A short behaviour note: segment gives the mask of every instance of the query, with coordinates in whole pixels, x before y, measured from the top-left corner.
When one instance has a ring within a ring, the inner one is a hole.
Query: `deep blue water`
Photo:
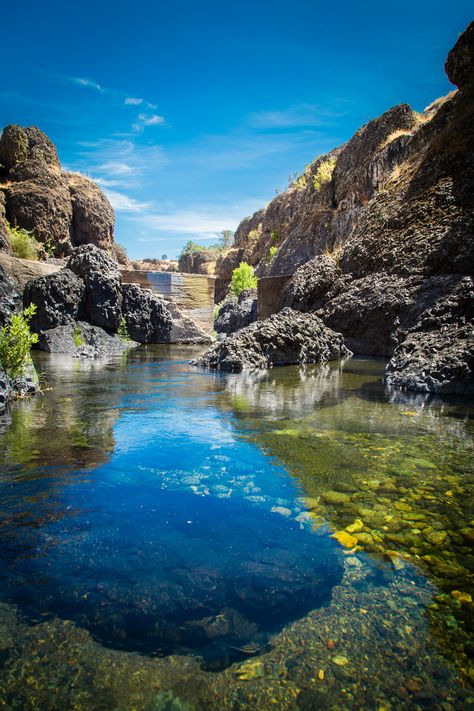
[[[40,425],[34,437],[12,454],[3,469],[0,490],[3,507],[0,534],[0,599],[18,604],[22,613],[35,621],[51,614],[78,622],[106,645],[160,655],[176,652],[197,653],[209,664],[224,664],[250,653],[239,651],[249,643],[263,650],[271,632],[329,600],[333,586],[340,582],[342,571],[340,547],[324,526],[315,533],[309,523],[295,520],[304,507],[298,499],[303,492],[281,466],[235,429],[232,412],[217,406],[214,396],[222,387],[222,377],[191,371],[185,361],[156,361],[132,363],[124,371],[111,366],[85,372],[64,368],[42,405],[32,405],[35,419],[58,410],[56,416]],[[84,452],[105,460],[101,464],[76,466]],[[109,453],[101,440],[111,434],[114,442]]]

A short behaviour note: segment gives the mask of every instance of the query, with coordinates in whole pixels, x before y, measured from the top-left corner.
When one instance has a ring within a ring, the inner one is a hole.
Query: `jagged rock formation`
[[[78,355],[101,357],[137,343],[196,343],[209,343],[210,337],[177,310],[172,314],[162,299],[131,284],[122,285],[121,274],[114,260],[102,250],[92,245],[84,245],[74,250],[65,267],[56,273],[40,277],[27,283],[23,295],[24,305],[36,304],[37,311],[31,322],[32,329],[40,335],[38,347],[45,350],[57,352],[78,352],[77,337],[84,342],[85,350]],[[122,341],[116,334],[124,319],[132,344]]]
[[[105,249],[113,248],[114,213],[110,203],[95,183],[82,175],[62,171],[56,149],[48,137],[39,128],[10,125],[4,128],[0,141],[0,163],[3,167],[0,183],[0,248],[8,248],[5,225],[5,216],[12,225],[32,231],[36,239],[45,245],[46,251],[53,251],[56,256],[68,255],[75,246],[90,243]]]
[[[178,260],[151,258],[146,258],[141,260],[136,260],[132,262],[130,267],[136,270],[147,271],[151,272],[155,271],[178,272]]]
[[[316,315],[300,313],[289,308],[285,308],[277,314],[246,327],[237,332],[234,336],[216,344],[197,360],[193,364],[228,371],[237,371],[266,368],[278,365],[321,362],[321,363],[352,355],[344,345],[342,335],[331,330]]]
[[[18,287],[18,283],[5,271],[0,264],[0,329],[7,322],[10,316],[21,308],[22,300],[21,292]]]
[[[220,307],[218,315],[214,322],[214,328],[217,333],[228,335],[237,331],[253,323],[257,318],[257,293],[256,289],[247,289],[242,291],[238,298],[232,297],[227,298]]]
[[[473,334],[469,322],[472,317],[474,251],[474,23],[468,27],[449,54],[446,64],[447,75],[459,90],[433,103],[420,115],[405,105],[396,106],[364,126],[344,145],[310,164],[300,178],[262,210],[245,219],[236,231],[235,246],[220,258],[217,265],[217,301],[228,286],[232,270],[243,260],[255,265],[258,275],[292,274],[281,296],[280,306],[315,312],[330,327],[343,333],[347,346],[356,352],[393,357],[387,371],[387,382],[400,387],[433,391],[458,391],[460,381],[465,389],[474,377],[470,353]],[[269,259],[270,246],[278,246],[277,255]]]

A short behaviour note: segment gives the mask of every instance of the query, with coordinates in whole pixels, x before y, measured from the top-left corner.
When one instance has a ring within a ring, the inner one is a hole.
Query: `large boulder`
[[[315,311],[320,308],[329,300],[335,296],[341,291],[348,279],[343,277],[342,273],[336,262],[332,257],[324,255],[318,255],[296,270],[293,276],[283,289],[280,299],[280,309],[288,306],[296,310],[308,312]]]
[[[41,130],[34,126],[24,128],[15,124],[4,127],[0,141],[0,162],[9,172],[22,161],[33,160],[38,160],[49,165],[59,167],[59,159],[54,145],[46,135]]]
[[[85,290],[84,281],[67,268],[56,273],[37,278],[27,283],[24,290],[23,298],[25,306],[35,304],[37,310],[31,321],[31,327],[34,331],[38,332],[54,328],[62,325],[74,323],[79,317]]]
[[[113,240],[115,216],[112,208],[108,200],[96,184],[91,180],[77,173],[66,173],[66,177],[72,202],[72,238],[74,246],[91,243],[105,250],[112,248]]]
[[[2,327],[8,320],[12,313],[14,313],[20,310],[22,305],[22,299],[21,292],[19,288],[18,282],[7,273],[0,264],[0,327]]]
[[[278,365],[324,362],[352,355],[344,345],[342,335],[331,330],[316,315],[297,312],[289,308],[286,308],[265,320],[254,323],[238,332],[234,336],[216,344],[192,364],[229,371],[267,368]]]
[[[169,342],[170,333],[172,324],[172,317],[163,300],[135,284],[124,284],[122,288],[123,294],[122,311],[130,337],[141,343],[162,343]]]
[[[452,324],[430,332],[413,332],[397,347],[385,370],[385,381],[388,386],[405,390],[440,393],[474,394],[474,332],[472,326],[468,324],[461,326]]]
[[[257,293],[256,289],[245,289],[236,300],[235,297],[227,298],[221,306],[217,317],[214,322],[214,328],[217,333],[229,335],[253,323],[258,318],[257,303]]]
[[[67,268],[81,278],[85,285],[85,293],[83,306],[86,320],[93,324],[116,332],[122,319],[122,296],[121,275],[116,262],[103,251],[94,245],[88,244],[75,249],[67,263]]]
[[[81,358],[100,358],[118,354],[129,348],[138,345],[132,341],[124,341],[119,335],[109,333],[99,327],[83,321],[58,326],[40,333],[37,347],[41,350],[53,353],[65,353]]]

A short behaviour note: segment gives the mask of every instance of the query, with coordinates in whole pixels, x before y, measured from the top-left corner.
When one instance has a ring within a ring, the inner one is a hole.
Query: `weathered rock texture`
[[[275,198],[266,208],[243,220],[236,231],[234,247],[218,259],[216,301],[227,288],[233,270],[243,259],[255,266],[259,275],[287,274],[292,275],[281,296],[280,306],[315,312],[328,326],[343,333],[347,346],[356,352],[394,357],[386,376],[389,382],[417,389],[455,391],[459,380],[465,388],[473,373],[468,361],[472,334],[467,325],[473,297],[469,280],[474,269],[474,23],[467,28],[449,54],[446,64],[447,75],[459,89],[433,103],[420,115],[402,103],[365,125],[344,145],[310,164],[288,190]],[[278,246],[276,257],[269,259],[270,246]],[[403,365],[403,375],[397,378],[395,370]],[[405,340],[412,355],[409,359],[403,345]]]
[[[216,344],[193,364],[229,371],[240,371],[248,369],[259,369],[279,365],[324,362],[352,355],[344,345],[342,335],[331,330],[316,315],[300,313],[286,307],[279,313],[240,330],[234,336]]]
[[[20,310],[22,305],[22,297],[18,282],[7,273],[0,264],[0,327],[2,327],[8,320],[12,313],[14,313]]]
[[[215,272],[216,262],[217,256],[215,251],[210,251],[203,249],[201,249],[194,252],[188,252],[180,256],[178,262],[178,271],[180,272],[207,275],[213,275]]]
[[[257,294],[256,289],[247,289],[242,292],[237,299],[234,297],[226,299],[220,308],[219,313],[214,322],[214,328],[218,334],[224,334],[228,335],[237,331],[253,323],[257,318]]]
[[[90,243],[105,249],[113,248],[114,214],[110,203],[95,183],[82,175],[62,171],[55,146],[39,128],[10,125],[4,128],[0,141],[0,162],[4,167],[4,175],[0,187],[0,248],[4,248],[5,235],[2,205],[4,201],[6,217],[12,225],[33,231],[35,238],[45,245],[46,251],[53,251],[56,256],[68,255],[75,246]]]
[[[100,357],[117,352],[137,343],[210,343],[210,337],[174,307],[170,310],[161,298],[132,284],[122,285],[120,272],[115,261],[102,250],[91,244],[76,248],[64,268],[53,274],[33,279],[26,284],[23,296],[24,306],[35,303],[37,311],[31,322],[32,329],[40,335],[38,347],[46,351],[73,353],[86,357]],[[125,345],[117,334],[123,320],[132,342]],[[75,338],[80,332],[85,343],[78,349]],[[0,297],[2,280],[0,271]]]

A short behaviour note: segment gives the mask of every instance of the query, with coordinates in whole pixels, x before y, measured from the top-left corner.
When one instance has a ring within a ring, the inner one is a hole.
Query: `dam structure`
[[[201,275],[178,272],[127,270],[121,270],[123,283],[137,284],[143,289],[162,297],[165,301],[174,305],[182,311],[208,332],[213,332],[213,318],[215,283],[215,277],[207,275]]]

